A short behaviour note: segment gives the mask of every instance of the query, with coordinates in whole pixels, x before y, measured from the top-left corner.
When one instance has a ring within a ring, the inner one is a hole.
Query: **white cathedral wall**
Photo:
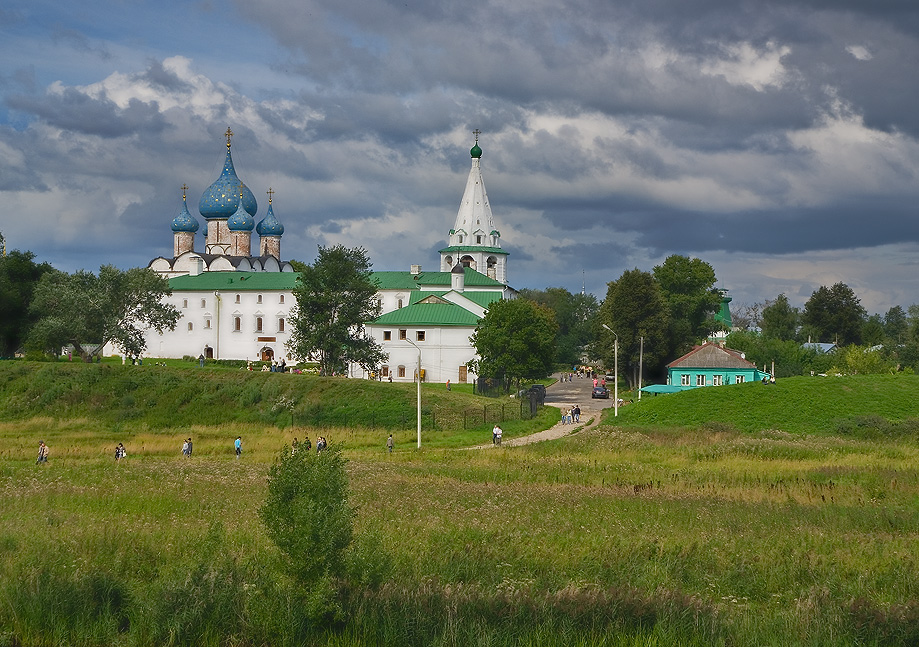
[[[460,367],[476,357],[475,349],[468,340],[476,328],[455,326],[405,327],[407,337],[421,349],[422,359],[422,368],[425,372],[425,382],[444,383],[449,380],[453,383],[460,383]],[[394,382],[413,382],[418,360],[418,350],[406,341],[399,340],[399,327],[370,325],[366,330],[383,348],[389,356],[388,361],[383,363],[388,366]],[[369,374],[357,365],[351,365],[350,370],[351,377],[369,378]],[[418,331],[425,331],[425,341],[416,341]],[[466,382],[473,382],[476,376],[468,369]],[[405,366],[405,377],[399,377],[398,366]],[[384,331],[390,331],[392,340],[384,341]]]
[[[286,350],[286,343],[290,337],[289,308],[295,303],[291,293],[282,291],[244,292],[220,292],[219,305],[214,291],[176,291],[166,300],[179,309],[181,316],[175,330],[160,334],[153,330],[146,331],[147,356],[168,358],[197,357],[205,352],[205,346],[213,349],[215,359],[260,360],[262,348],[272,348],[275,360],[285,359],[289,365],[293,363]],[[257,317],[262,318],[262,331],[257,330]],[[236,330],[236,317],[239,318],[240,329]],[[280,330],[280,319],[284,319],[284,329]]]

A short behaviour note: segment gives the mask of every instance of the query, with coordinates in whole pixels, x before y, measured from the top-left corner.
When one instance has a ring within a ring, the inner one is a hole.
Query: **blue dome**
[[[233,215],[228,219],[227,224],[229,231],[252,231],[255,225],[254,219],[244,208],[239,207]]]
[[[236,212],[240,201],[240,186],[241,182],[235,171],[229,147],[221,176],[203,193],[199,202],[199,212],[206,219],[228,218]],[[253,216],[257,213],[257,202],[251,191],[243,184],[242,189],[242,203],[246,212]]]
[[[269,200],[269,206],[267,214],[265,218],[259,222],[256,228],[257,233],[261,236],[281,236],[284,232],[284,226],[278,221],[273,212],[273,207]]]
[[[172,230],[175,232],[189,232],[193,233],[199,230],[199,223],[190,213],[187,208],[187,202],[183,195],[183,210],[176,216],[172,222]]]

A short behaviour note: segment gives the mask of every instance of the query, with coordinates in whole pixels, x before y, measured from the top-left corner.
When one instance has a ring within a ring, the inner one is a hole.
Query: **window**
[[[696,378],[696,386],[705,386],[706,382],[705,375],[697,375]]]
[[[279,318],[278,321],[278,332],[284,332],[285,330],[285,319],[283,318]]]
[[[241,331],[241,317],[237,316],[235,317],[234,318],[234,331],[238,332]]]
[[[425,341],[425,331],[417,331],[416,334],[416,341]]]
[[[201,299],[201,308],[206,308],[206,299]]]
[[[406,340],[407,338],[407,330],[405,329],[400,329],[399,332],[399,339],[402,340]]]
[[[719,386],[723,385],[723,376],[721,375],[713,375],[712,378],[712,385],[715,386]]]
[[[383,331],[383,340],[386,341],[391,341],[391,331]]]
[[[183,308],[187,308],[188,306],[188,301],[187,299],[183,299]]]
[[[280,304],[284,304],[285,302],[285,295],[281,294],[280,296],[279,294],[279,302]]]
[[[400,309],[403,307],[403,299],[399,298],[397,304],[397,308]]]
[[[256,317],[256,332],[262,332],[263,330],[263,321],[262,317]]]
[[[463,236],[461,235],[459,235],[458,240],[458,241],[461,245],[463,242]]]
[[[204,328],[206,329],[210,329],[211,327],[211,321],[209,318],[204,320]]]
[[[235,297],[235,303],[239,304],[241,302],[241,298],[240,294],[236,294]]]
[[[740,384],[745,382],[745,376],[743,375],[736,375],[735,378],[735,382],[736,384]]]
[[[388,377],[389,375],[389,368],[386,364],[381,367],[381,376],[384,377]]]
[[[687,374],[683,374],[680,376],[681,382],[680,381],[681,386],[690,386],[690,376]]]
[[[482,240],[482,236],[481,235],[477,235],[476,238],[476,242],[477,244],[481,244]]]
[[[263,300],[263,297],[260,293],[258,296],[257,294],[257,302],[258,304],[262,304]]]
[[[187,326],[188,331],[191,332],[193,331],[193,323],[191,322],[189,322]]]
[[[403,378],[405,377],[405,366],[401,364],[398,368],[398,377]]]

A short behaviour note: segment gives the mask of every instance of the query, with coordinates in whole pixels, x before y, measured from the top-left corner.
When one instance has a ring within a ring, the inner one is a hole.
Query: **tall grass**
[[[837,382],[856,403],[845,415],[862,422],[857,432],[832,433],[820,422],[790,431],[775,423],[742,432],[736,418],[704,419],[699,427],[635,423],[629,405],[619,418],[626,426],[606,424],[556,441],[472,452],[433,448],[412,452],[415,430],[401,430],[395,454],[387,454],[380,432],[320,432],[346,447],[356,535],[337,591],[347,616],[342,624],[312,625],[304,608],[304,592],[291,583],[256,514],[265,497],[267,468],[278,449],[294,435],[315,437],[317,429],[284,430],[246,423],[159,430],[99,427],[88,418],[36,418],[0,424],[0,620],[0,645],[626,645],[913,645],[919,635],[919,444],[901,425],[912,416],[911,403],[898,408],[883,400],[871,410],[872,390],[861,400],[859,382]],[[53,448],[49,464],[35,466],[31,442],[41,433]],[[197,443],[191,460],[179,456],[179,441],[192,432]],[[107,449],[127,437],[128,458],[117,465]],[[232,438],[244,435],[243,460],[233,459]],[[753,407],[745,415],[764,421],[766,415]]]

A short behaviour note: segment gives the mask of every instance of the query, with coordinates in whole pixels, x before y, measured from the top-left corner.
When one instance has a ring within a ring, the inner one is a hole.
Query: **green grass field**
[[[488,440],[487,431],[438,430],[420,453],[414,449],[414,421],[395,431],[397,452],[384,452],[385,430],[294,427],[225,412],[227,423],[171,427],[139,417],[127,425],[112,411],[81,410],[72,386],[91,379],[73,374],[55,397],[74,400],[71,410],[35,412],[0,424],[0,645],[728,645],[913,645],[919,642],[919,408],[916,401],[919,377],[801,378],[660,396],[622,407],[619,419],[562,439],[514,448],[458,449]],[[345,445],[356,524],[347,577],[339,584],[347,620],[332,626],[311,625],[256,515],[266,491],[266,471],[284,442],[318,434]],[[0,388],[4,401],[25,392],[18,369],[0,366]],[[40,435],[52,448],[48,465],[35,466],[33,454]],[[187,434],[196,437],[195,457],[182,459],[178,446]],[[150,401],[159,381],[133,390],[134,403]],[[128,458],[116,465],[110,451],[119,440],[128,447]],[[231,442],[240,433],[244,439],[243,460],[233,460]],[[177,390],[200,374],[172,372]],[[115,391],[106,397],[116,411],[127,393]],[[176,402],[166,387],[155,400]],[[367,391],[378,400],[396,392]]]

